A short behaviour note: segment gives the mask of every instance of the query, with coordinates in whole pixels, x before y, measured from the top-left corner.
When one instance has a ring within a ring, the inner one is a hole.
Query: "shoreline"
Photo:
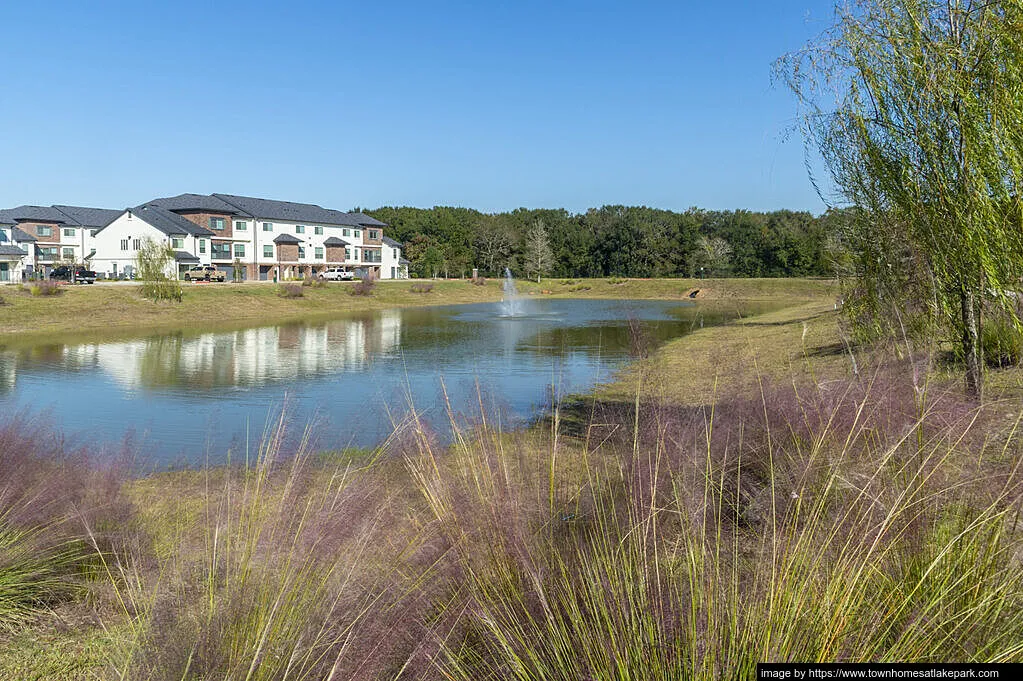
[[[303,297],[288,300],[277,295],[278,286],[262,283],[185,285],[182,303],[151,302],[140,297],[137,285],[103,285],[68,287],[60,297],[34,297],[16,286],[0,287],[0,297],[7,303],[0,306],[0,350],[33,345],[121,340],[158,334],[199,330],[227,330],[341,318],[353,313],[383,309],[496,302],[502,299],[502,280],[493,279],[480,286],[468,280],[387,280],[378,282],[371,296],[351,296],[348,283],[303,287]],[[539,284],[524,280],[515,280],[521,295],[567,298],[695,300],[707,304],[727,304],[731,302],[799,302],[834,294],[837,288],[831,280],[801,279],[729,279],[707,280],[679,279],[548,279]],[[426,293],[412,292],[412,285],[432,285],[432,290]],[[700,290],[695,299],[688,296],[693,290]]]

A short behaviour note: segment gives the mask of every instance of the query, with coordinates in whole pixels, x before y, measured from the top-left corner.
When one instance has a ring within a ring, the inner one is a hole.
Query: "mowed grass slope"
[[[356,311],[405,306],[460,304],[498,301],[503,297],[502,280],[488,280],[481,286],[465,280],[411,281],[378,281],[370,296],[352,296],[353,282],[302,287],[302,297],[282,298],[276,285],[264,283],[183,285],[183,302],[153,302],[142,297],[134,285],[66,286],[60,296],[35,297],[15,286],[0,287],[0,296],[6,303],[0,307],[0,342],[65,341],[71,339],[113,337],[161,330],[249,326],[337,316]],[[686,280],[668,279],[646,280],[550,280],[541,283],[517,281],[522,296],[684,299],[694,290],[699,290],[699,299],[720,301],[741,300],[791,302],[833,294],[834,284],[822,280]],[[415,292],[412,288],[427,285],[429,292]]]

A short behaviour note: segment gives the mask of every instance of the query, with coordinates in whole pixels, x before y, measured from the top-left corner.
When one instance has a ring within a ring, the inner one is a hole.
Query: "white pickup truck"
[[[319,274],[319,277],[325,280],[336,281],[341,281],[352,280],[355,278],[353,272],[342,268],[330,268]]]

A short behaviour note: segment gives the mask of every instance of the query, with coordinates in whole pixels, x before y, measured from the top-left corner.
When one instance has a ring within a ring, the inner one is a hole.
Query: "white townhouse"
[[[24,206],[0,211],[0,281],[19,281],[37,274],[46,275],[57,263],[82,263],[87,257],[91,235],[119,215],[121,211],[62,205],[48,207],[36,206]]]
[[[209,195],[186,194],[153,200],[148,203],[173,212],[213,232],[211,259],[218,268],[227,270],[230,278],[237,263],[244,267],[243,279],[296,279],[315,275],[330,267],[342,267],[360,276],[369,275],[378,278],[398,278],[408,269],[401,262],[401,245],[393,241],[385,248],[383,231],[388,225],[361,213],[350,213],[324,208],[317,205],[216,193]]]
[[[60,205],[50,207],[26,206],[0,211],[0,281],[18,281],[37,272],[46,275],[56,263],[85,263],[102,277],[117,278],[131,275],[142,240],[147,237],[171,244],[176,254],[175,275],[196,264],[212,264],[225,271],[229,279],[294,279],[317,275],[327,268],[340,267],[361,276],[389,279],[408,278],[408,261],[403,258],[401,244],[384,236],[386,224],[360,212],[347,213],[315,205],[224,194],[183,194],[150,201],[134,209],[110,210]]]
[[[88,258],[91,268],[109,278],[130,277],[134,272],[136,256],[146,239],[169,244],[174,251],[175,261],[167,272],[168,276],[177,278],[192,266],[211,263],[210,243],[214,233],[179,215],[160,207],[149,204],[126,210],[106,226],[96,231],[91,240],[93,251]]]

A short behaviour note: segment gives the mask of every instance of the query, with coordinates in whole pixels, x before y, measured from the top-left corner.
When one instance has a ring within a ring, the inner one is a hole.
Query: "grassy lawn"
[[[0,345],[89,340],[120,337],[164,330],[198,328],[232,328],[339,316],[351,312],[403,306],[459,304],[500,301],[503,281],[490,279],[482,287],[465,280],[407,281],[379,281],[370,296],[352,296],[353,283],[332,283],[322,287],[304,287],[300,298],[282,298],[274,284],[185,284],[182,303],[148,301],[140,296],[135,285],[106,285],[67,287],[59,296],[35,297],[15,286],[0,287],[0,297],[7,303],[0,306]],[[690,292],[699,291],[697,300],[732,301],[740,300],[789,302],[833,294],[833,285],[827,281],[805,280],[573,280],[551,279],[541,283],[517,281],[521,295],[562,297],[687,299]],[[414,285],[433,287],[428,293],[413,292]]]

